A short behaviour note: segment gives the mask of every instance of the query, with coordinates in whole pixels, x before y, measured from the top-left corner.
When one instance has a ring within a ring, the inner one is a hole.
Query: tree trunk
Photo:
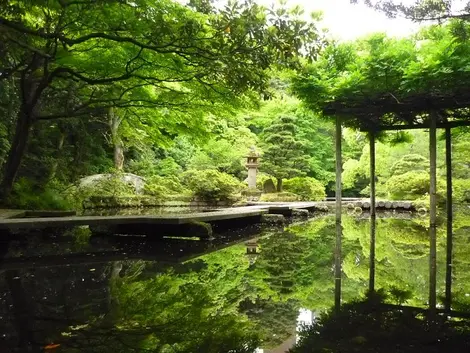
[[[0,185],[0,199],[5,203],[10,194],[18,171],[21,164],[22,158],[25,152],[31,128],[33,122],[32,109],[30,109],[25,105],[23,105],[20,110],[18,116],[15,133],[4,168],[4,172],[2,181]]]
[[[61,154],[64,144],[66,135],[64,131],[59,127],[60,133],[59,140],[57,144],[57,151],[56,158],[53,163],[51,169],[49,180],[51,180],[55,177],[57,170],[60,158],[62,153]]]
[[[282,180],[282,178],[277,178],[277,187],[276,185],[277,192],[282,192],[283,185]]]
[[[110,125],[111,137],[112,141],[114,150],[114,166],[116,170],[121,171],[123,170],[124,162],[124,145],[122,140],[119,134],[119,127],[122,121],[122,118],[119,118],[115,113],[114,108],[110,107],[108,111],[109,127]]]

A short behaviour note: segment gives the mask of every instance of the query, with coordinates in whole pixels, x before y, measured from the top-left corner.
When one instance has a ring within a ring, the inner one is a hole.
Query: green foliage
[[[404,174],[411,171],[418,172],[426,172],[429,168],[429,160],[421,155],[417,154],[411,154],[404,156],[392,166],[391,171],[391,175],[399,175]]]
[[[304,143],[296,138],[295,118],[287,116],[280,116],[269,127],[265,128],[263,134],[264,145],[263,161],[261,167],[262,170],[278,179],[278,191],[282,191],[279,184],[279,179],[290,178],[305,175],[308,168],[308,157],[306,154]]]
[[[278,192],[274,193],[262,194],[260,198],[260,201],[265,202],[289,202],[300,201],[301,199],[302,198],[298,195],[290,192]]]
[[[308,201],[315,201],[324,200],[326,196],[324,186],[317,180],[313,178],[309,177],[297,177],[285,180],[283,183],[284,189],[289,192],[291,192],[300,196],[301,200]]]
[[[73,200],[64,193],[64,187],[58,183],[50,182],[43,186],[39,186],[31,180],[23,177],[21,178],[15,183],[13,191],[9,201],[9,205],[16,208],[28,210],[66,210],[75,208]]]
[[[357,110],[381,102],[400,103],[418,98],[455,97],[470,80],[469,60],[470,44],[466,38],[470,32],[470,25],[465,22],[453,22],[445,26],[426,29],[417,36],[405,39],[389,38],[382,34],[375,34],[354,43],[334,43],[326,49],[316,63],[306,66],[304,74],[294,77],[294,90],[305,103],[315,111],[321,113],[325,109],[336,107],[346,107]],[[373,128],[371,121],[376,121],[379,117],[376,112],[369,112],[359,118],[357,113],[345,118],[343,122],[346,126],[353,127]],[[408,120],[400,115],[384,110],[379,122],[385,125]],[[424,105],[410,112],[413,117],[423,113],[429,113],[428,107]],[[454,30],[458,26],[460,35]]]
[[[157,174],[161,176],[172,176],[179,175],[182,171],[182,169],[180,165],[176,163],[176,162],[172,157],[168,157],[159,161],[158,161],[155,167],[157,171]]]
[[[296,137],[302,141],[305,147],[305,153],[308,158],[308,168],[307,175],[315,178],[326,185],[334,179],[334,150],[333,146],[334,138],[334,133],[333,124],[327,121],[303,106],[300,101],[289,95],[285,87],[277,90],[274,98],[263,103],[258,110],[247,112],[247,121],[249,128],[254,132],[258,134],[262,134],[263,130],[271,126],[273,122],[280,116],[290,116],[295,117]],[[281,85],[288,86],[289,82],[286,78],[281,78]],[[278,75],[282,77],[282,71]]]
[[[235,194],[240,192],[243,186],[241,182],[232,176],[215,170],[189,170],[182,174],[182,183],[198,198],[209,201],[229,200]]]
[[[468,179],[454,179],[452,183],[453,189],[453,201],[456,202],[469,202],[470,200],[470,180]]]
[[[144,188],[144,193],[151,196],[155,197],[159,200],[164,201],[165,199],[169,199],[172,195],[187,195],[191,192],[183,186],[180,181],[176,176],[170,176],[164,177],[155,175],[146,179],[146,182]]]
[[[404,174],[392,176],[385,184],[385,188],[390,198],[394,200],[406,200],[408,199],[413,200],[429,192],[430,183],[428,174],[420,172],[411,171]],[[440,178],[438,181],[438,195],[442,198],[445,194],[445,184]]]
[[[0,160],[4,159],[3,147],[8,148],[8,160],[1,189],[2,194],[8,195],[29,141],[28,131],[40,132],[39,125],[46,130],[61,124],[57,154],[67,145],[74,145],[74,141],[67,141],[72,123],[79,121],[87,125],[100,124],[106,138],[108,143],[97,143],[101,147],[106,146],[107,152],[114,147],[116,168],[122,169],[122,155],[140,150],[147,144],[168,147],[177,136],[187,134],[196,140],[208,136],[213,118],[224,120],[236,115],[236,109],[249,107],[268,91],[272,69],[277,67],[295,69],[300,67],[301,58],[313,59],[323,44],[322,34],[316,29],[317,15],[306,21],[300,7],[290,9],[284,4],[268,9],[252,1],[236,1],[224,6],[188,6],[177,1],[138,0],[130,6],[119,1],[97,1],[81,3],[53,0],[6,3],[1,5],[1,21],[0,41],[4,43],[2,54],[1,110],[7,130],[13,132],[0,151]],[[166,161],[158,168],[165,175],[176,169],[174,163]],[[37,140],[41,147],[56,141],[42,138]],[[43,166],[55,173],[57,168],[41,161]],[[78,147],[74,158],[78,160],[82,151]],[[0,129],[0,139],[4,139],[3,125]],[[129,163],[136,171],[142,167]],[[88,171],[79,175],[93,174]]]

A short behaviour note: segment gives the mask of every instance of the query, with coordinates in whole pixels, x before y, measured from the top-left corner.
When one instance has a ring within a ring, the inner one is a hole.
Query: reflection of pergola
[[[332,116],[336,118],[336,193],[337,243],[336,248],[337,256],[335,276],[337,287],[341,285],[341,266],[340,262],[341,242],[341,177],[342,167],[341,144],[341,132],[342,126],[352,127],[368,133],[370,142],[370,192],[371,234],[371,257],[370,289],[374,290],[375,274],[375,224],[376,210],[375,141],[377,134],[383,131],[429,128],[430,174],[430,279],[429,305],[431,310],[435,310],[436,306],[436,185],[437,181],[436,170],[436,129],[441,128],[445,129],[446,147],[447,211],[447,235],[446,284],[446,309],[450,310],[451,298],[452,228],[452,172],[451,129],[460,126],[470,126],[470,92],[466,89],[456,91],[448,95],[427,94],[411,95],[399,100],[391,93],[375,97],[357,96],[347,100],[333,101],[324,107],[323,114],[327,116]],[[335,301],[338,306],[340,302],[340,294],[337,293]]]

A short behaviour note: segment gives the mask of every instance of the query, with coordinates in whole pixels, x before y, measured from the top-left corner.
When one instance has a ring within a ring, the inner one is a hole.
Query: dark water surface
[[[335,304],[335,256],[336,232],[334,217],[326,216],[287,226],[284,230],[253,227],[227,234],[215,241],[168,239],[153,242],[127,237],[90,238],[86,227],[47,236],[20,237],[14,241],[5,241],[1,244],[0,281],[0,352],[160,352],[165,353],[188,352],[284,352],[298,341],[303,326],[318,323]],[[413,217],[409,219],[377,219],[375,253],[375,289],[380,295],[380,304],[404,315],[410,307],[415,308],[408,321],[413,323],[419,314],[426,318],[429,299],[429,242],[427,218]],[[464,213],[457,213],[454,224],[452,272],[451,297],[446,299],[446,231],[444,222],[437,229],[437,308],[443,308],[446,301],[452,300],[452,310],[465,316],[470,310],[470,218]],[[340,262],[342,266],[341,285],[341,303],[349,305],[364,297],[370,287],[370,220],[344,216],[342,225]],[[389,350],[370,348],[371,337],[360,329],[349,338],[341,328],[352,327],[351,315],[366,320],[356,307],[348,307],[344,322],[336,317],[336,328],[332,330],[335,344],[319,347],[318,338],[306,352],[375,352],[442,351],[437,343],[430,342],[425,350],[415,341],[395,347],[388,343]],[[469,353],[468,337],[464,336],[452,351]],[[384,322],[374,310],[375,326],[395,322],[389,315]],[[461,333],[466,330],[463,320],[456,318]],[[421,320],[418,326],[429,332],[427,321]],[[332,334],[317,329],[316,335]],[[400,333],[405,336],[413,334],[410,330]]]

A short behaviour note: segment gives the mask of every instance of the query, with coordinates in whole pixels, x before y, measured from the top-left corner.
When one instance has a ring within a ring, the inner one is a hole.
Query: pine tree
[[[282,179],[305,175],[308,170],[308,161],[309,157],[305,152],[305,147],[303,142],[296,137],[295,121],[293,117],[287,116],[280,116],[270,127],[266,128],[263,133],[264,141],[264,153],[262,157],[261,169],[265,172],[274,176],[277,180],[277,191],[282,192]]]

